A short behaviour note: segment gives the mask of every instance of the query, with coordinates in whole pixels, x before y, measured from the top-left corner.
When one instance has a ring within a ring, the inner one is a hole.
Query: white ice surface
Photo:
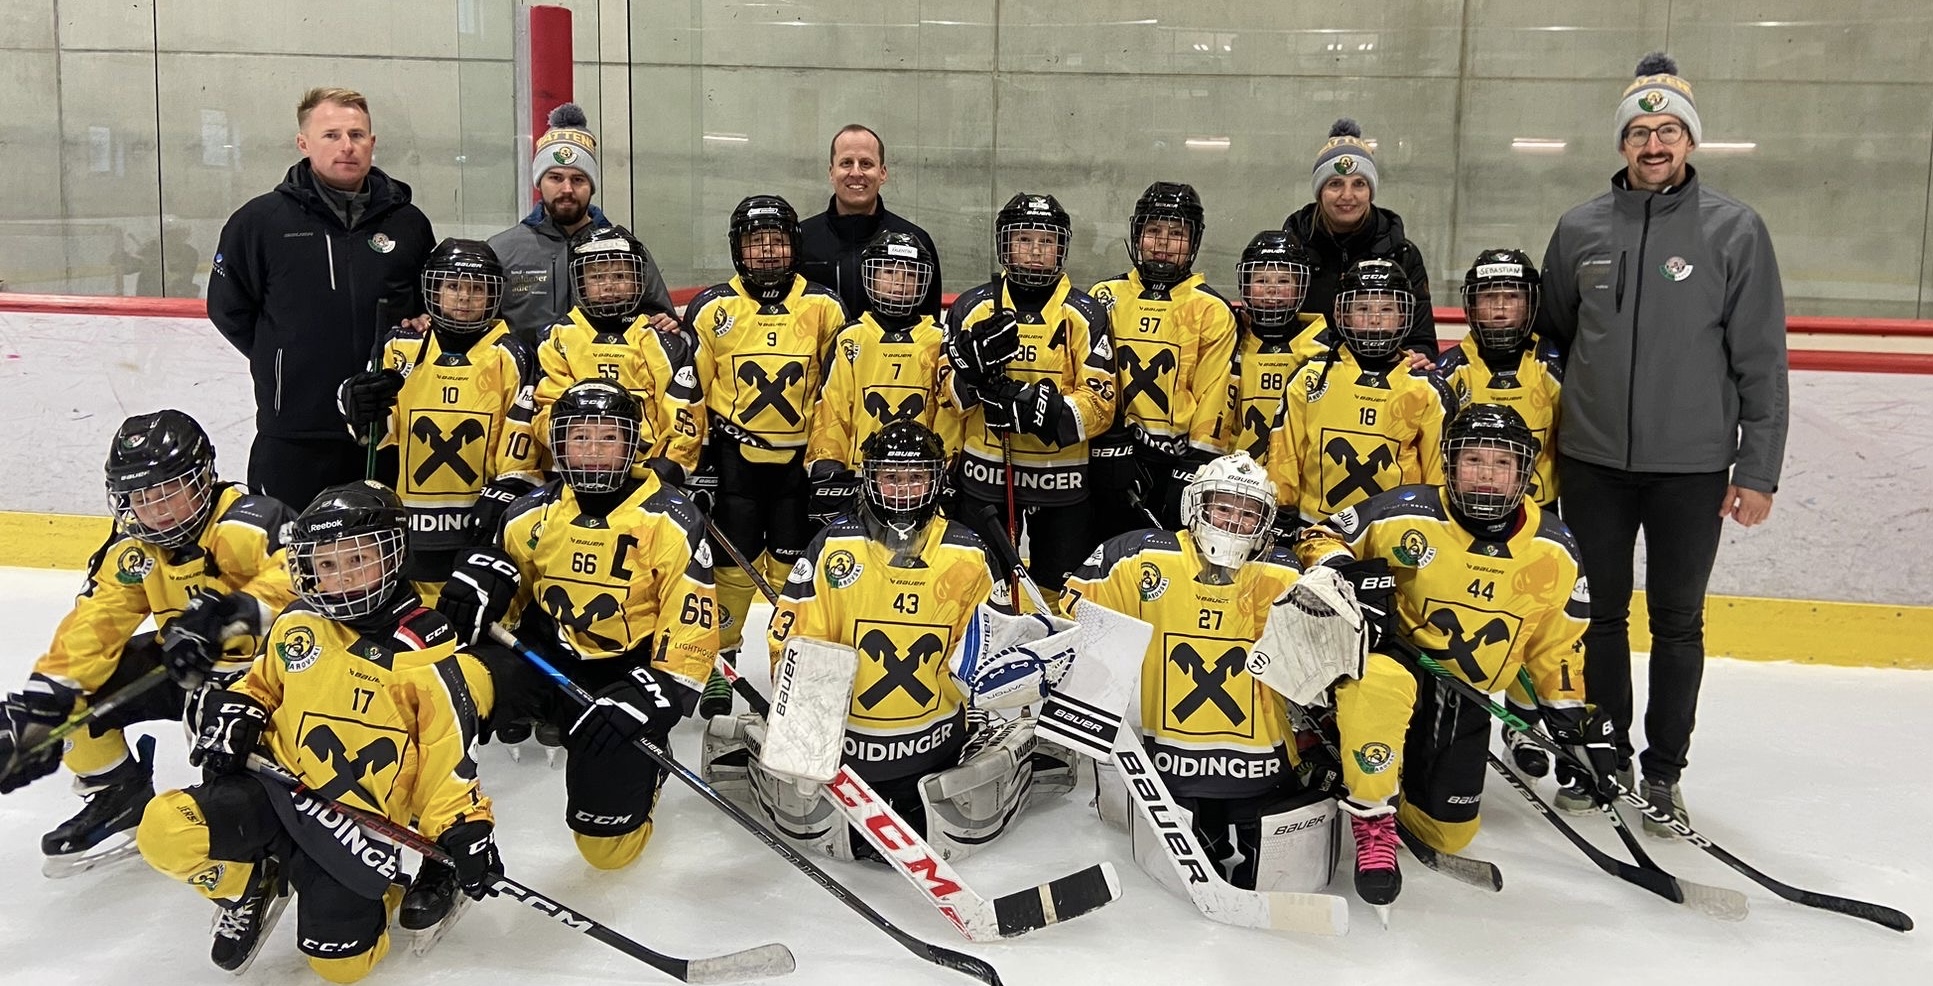
[[[824,863],[828,871],[914,935],[990,959],[1009,984],[1347,984],[1683,982],[1917,984],[1933,981],[1933,948],[1924,929],[1908,935],[1783,901],[1693,847],[1645,838],[1659,863],[1685,878],[1745,890],[1753,915],[1736,925],[1706,918],[1601,873],[1492,777],[1482,833],[1469,851],[1503,868],[1503,893],[1481,893],[1404,861],[1405,887],[1386,932],[1348,890],[1347,859],[1335,889],[1352,898],[1352,933],[1341,939],[1304,939],[1213,924],[1152,882],[1130,859],[1123,836],[1102,826],[1089,807],[1090,785],[1032,811],[996,846],[958,867],[979,893],[994,897],[1107,858],[1120,870],[1125,896],[1100,912],[1002,944],[969,945],[895,874],[879,865]],[[1687,795],[1695,827],[1747,862],[1796,886],[1893,905],[1924,921],[1933,917],[1933,767],[1933,673],[1714,661],[1708,668]],[[519,765],[495,745],[481,751],[485,786],[497,802],[500,843],[511,874],[663,952],[693,956],[781,940],[796,953],[800,969],[781,983],[962,985],[972,980],[916,959],[815,886],[675,779],[667,784],[652,842],[640,862],[619,873],[596,872],[578,858],[562,820],[562,772],[548,769],[534,746]],[[58,882],[39,876],[38,836],[79,806],[61,779],[50,778],[0,801],[0,982],[41,984],[218,983],[234,981],[206,961],[211,904],[138,862]],[[478,903],[431,955],[418,959],[397,948],[366,983],[433,984],[671,982],[656,971],[506,901]],[[17,687],[70,601],[76,574],[0,569],[0,617],[9,631],[0,654],[0,684]],[[290,907],[244,983],[318,982],[294,948],[295,908]],[[179,727],[159,724],[161,786],[191,783]],[[1593,817],[1576,823],[1612,853],[1623,851],[1606,825]],[[695,760],[700,731],[689,723],[674,734],[677,754]]]

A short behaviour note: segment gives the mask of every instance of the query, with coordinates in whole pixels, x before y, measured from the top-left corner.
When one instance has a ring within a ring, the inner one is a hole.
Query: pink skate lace
[[[1373,818],[1351,817],[1352,829],[1356,843],[1357,870],[1394,870],[1397,866],[1396,856],[1398,841],[1395,817],[1392,813]]]

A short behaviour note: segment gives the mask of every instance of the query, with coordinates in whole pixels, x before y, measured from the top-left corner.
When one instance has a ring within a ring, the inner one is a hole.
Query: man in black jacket
[[[941,310],[942,282],[938,251],[927,232],[910,221],[887,210],[878,192],[888,178],[882,139],[867,126],[850,123],[836,134],[831,144],[829,174],[834,193],[826,211],[806,219],[800,224],[802,260],[798,271],[809,280],[838,292],[847,313],[858,313],[868,308],[859,272],[859,252],[882,231],[907,232],[920,239],[934,260],[933,275],[917,313],[938,317]]]
[[[1337,119],[1315,161],[1313,179],[1315,201],[1287,217],[1282,226],[1316,254],[1319,261],[1307,289],[1301,310],[1320,314],[1334,322],[1333,303],[1339,276],[1361,259],[1385,259],[1399,264],[1408,277],[1415,301],[1414,318],[1402,345],[1433,363],[1439,353],[1432,310],[1427,269],[1420,249],[1406,238],[1402,217],[1373,203],[1379,180],[1372,150],[1354,119]]]
[[[253,198],[231,216],[220,237],[209,286],[208,309],[215,326],[250,362],[257,408],[255,440],[249,457],[248,480],[250,487],[300,510],[325,487],[362,478],[365,453],[347,430],[336,404],[336,389],[351,374],[366,367],[384,330],[421,312],[418,272],[435,242],[429,219],[411,203],[411,189],[371,166],[375,142],[365,97],[347,88],[315,88],[307,92],[297,107],[297,148],[305,155],[273,191]]]

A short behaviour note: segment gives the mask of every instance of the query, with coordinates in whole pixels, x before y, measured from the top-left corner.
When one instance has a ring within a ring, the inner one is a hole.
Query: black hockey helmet
[[[903,231],[886,231],[879,234],[862,249],[860,256],[861,272],[865,295],[872,310],[884,317],[905,317],[916,311],[930,288],[936,264],[933,254],[918,237]]]
[[[379,610],[402,585],[408,522],[406,510],[396,493],[380,483],[366,480],[331,486],[320,493],[285,529],[286,564],[295,590],[304,601],[325,616],[335,620],[351,620]]]
[[[1292,234],[1282,229],[1269,229],[1258,233],[1245,248],[1238,263],[1238,287],[1250,324],[1263,334],[1271,335],[1293,324],[1304,299],[1312,274],[1318,263],[1316,256]],[[1292,285],[1258,284],[1256,274],[1285,273],[1292,277]]]
[[[861,446],[861,467],[864,511],[896,549],[907,547],[916,533],[937,513],[946,455],[943,443],[932,430],[916,421],[894,421],[868,438]],[[906,472],[924,472],[925,483],[904,480]],[[888,484],[883,479],[903,480]]]
[[[179,410],[167,409],[127,418],[115,433],[105,465],[106,486],[112,514],[121,530],[137,539],[163,547],[174,548],[197,540],[214,507],[214,449],[205,431],[193,417]],[[157,524],[147,524],[138,517],[136,505],[153,517],[164,515]]]
[[[1481,348],[1500,351],[1516,350],[1528,337],[1536,316],[1541,284],[1540,273],[1528,255],[1521,250],[1500,248],[1481,251],[1466,274],[1461,288],[1466,319]],[[1523,303],[1520,311],[1511,311],[1495,300],[1498,296],[1509,297],[1509,292],[1520,292]],[[1494,299],[1487,304],[1479,303],[1484,296]]]
[[[1390,356],[1399,349],[1413,318],[1414,298],[1408,276],[1400,265],[1386,259],[1365,259],[1352,266],[1339,277],[1334,310],[1334,327],[1345,343],[1360,359],[1377,360]]]
[[[995,224],[995,255],[1008,281],[1022,286],[1043,287],[1054,285],[1063,273],[1067,251],[1071,240],[1071,217],[1052,195],[1022,192],[1013,196],[997,213]],[[1036,262],[1022,263],[1015,246],[1018,235],[1030,232],[1051,235],[1056,238],[1051,265],[1043,266]]]
[[[1130,259],[1145,282],[1168,285],[1177,283],[1188,276],[1199,250],[1205,229],[1204,212],[1200,196],[1189,184],[1158,181],[1151,184],[1138,199],[1131,215],[1128,248]],[[1189,244],[1185,259],[1179,262],[1153,260],[1143,256],[1140,244],[1144,227],[1156,220],[1178,221],[1187,229]]]
[[[497,320],[503,295],[504,270],[493,248],[484,241],[446,238],[434,248],[424,264],[420,280],[425,309],[436,327],[457,334],[473,334],[485,330]],[[452,289],[451,304],[444,301],[444,289]]]
[[[589,316],[605,318],[631,318],[642,310],[647,257],[643,245],[627,228],[615,225],[601,226],[589,225],[573,236],[570,245],[570,268],[575,304]]]
[[[596,379],[577,382],[565,390],[550,406],[549,441],[557,471],[574,490],[593,493],[614,491],[624,483],[641,448],[644,414],[640,400],[628,390],[610,381]],[[580,429],[576,443],[567,441],[573,428]]]
[[[747,285],[756,288],[771,288],[789,284],[802,252],[801,232],[796,211],[784,198],[772,195],[753,195],[742,200],[733,211],[730,221],[729,240],[734,268]],[[773,229],[784,235],[787,244],[783,254],[777,254],[768,247],[760,248],[758,257],[748,257],[746,240],[753,232]]]
[[[1529,488],[1531,474],[1542,445],[1517,410],[1507,405],[1475,402],[1458,412],[1446,428],[1443,441],[1445,485],[1449,502],[1460,512],[1473,520],[1490,521],[1509,516],[1517,509]],[[1472,449],[1500,449],[1516,456],[1514,474],[1480,466],[1462,467],[1458,461],[1459,453]]]

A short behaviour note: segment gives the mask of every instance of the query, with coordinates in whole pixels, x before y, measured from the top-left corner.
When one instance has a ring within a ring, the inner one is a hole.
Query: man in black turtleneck
[[[345,428],[335,400],[341,381],[367,366],[379,338],[389,327],[423,312],[417,277],[435,241],[429,219],[411,203],[411,188],[371,165],[375,143],[366,98],[351,89],[318,88],[308,91],[297,107],[297,148],[304,154],[275,189],[251,200],[233,214],[222,232],[209,283],[208,310],[217,329],[249,360],[254,383],[257,431],[248,466],[249,487],[300,510],[324,488],[363,477],[364,451]]]
[[[925,230],[886,208],[879,193],[888,176],[882,138],[862,124],[848,124],[835,135],[830,150],[829,176],[834,193],[826,211],[806,219],[799,225],[802,239],[800,271],[807,279],[837,291],[847,312],[860,312],[867,308],[859,271],[859,251],[881,231],[907,232],[921,240],[936,265],[926,294],[916,312],[937,317],[941,311],[942,281],[937,248]]]

